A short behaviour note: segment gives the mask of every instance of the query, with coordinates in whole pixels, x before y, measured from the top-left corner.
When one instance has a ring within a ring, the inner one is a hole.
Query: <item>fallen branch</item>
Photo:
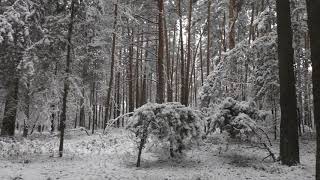
[[[264,143],[261,144],[263,144],[265,149],[269,152],[269,155],[262,160],[263,162],[266,158],[271,157],[272,157],[273,161],[276,162],[276,158],[274,154],[268,146]]]

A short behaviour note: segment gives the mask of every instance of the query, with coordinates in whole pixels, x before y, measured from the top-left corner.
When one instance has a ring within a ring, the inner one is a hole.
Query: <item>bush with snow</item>
[[[188,107],[183,106],[179,103],[169,103],[161,104],[149,103],[137,109],[136,109],[133,115],[130,119],[127,128],[133,132],[140,141],[138,146],[139,150],[137,166],[140,166],[140,159],[142,150],[145,145],[150,137],[155,137],[162,142],[166,142],[170,143],[170,155],[174,157],[176,153],[180,153],[186,148],[186,144],[196,139],[200,136],[200,118],[194,110]]]
[[[208,133],[214,131],[218,128],[223,131],[227,131],[231,137],[234,137],[244,135],[249,135],[257,129],[256,121],[259,117],[259,112],[254,106],[256,105],[252,102],[244,102],[246,101],[240,102],[235,100],[229,97],[224,100],[220,105],[217,111],[211,116],[207,119],[208,123]]]
[[[232,98],[228,97],[220,104],[218,110],[211,116],[209,116],[207,120],[208,124],[208,128],[207,135],[212,132],[216,131],[216,129],[220,129],[222,131],[227,132],[230,138],[239,138],[240,140],[244,137],[250,140],[255,139],[256,147],[264,149],[268,151],[270,156],[275,160],[275,157],[270,148],[271,144],[269,139],[267,135],[261,127],[257,124],[257,120],[262,119],[265,115],[265,113],[261,113],[255,106],[255,102],[248,102],[244,101],[240,102]]]

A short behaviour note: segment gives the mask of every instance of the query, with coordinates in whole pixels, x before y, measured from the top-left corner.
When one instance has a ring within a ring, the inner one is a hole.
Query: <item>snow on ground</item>
[[[300,146],[301,164],[293,167],[288,167],[272,162],[269,158],[262,163],[262,159],[267,156],[267,152],[255,148],[251,148],[247,145],[234,143],[230,144],[228,150],[225,152],[226,146],[219,143],[211,142],[202,142],[198,147],[194,147],[186,153],[182,159],[169,159],[161,154],[155,152],[160,150],[150,146],[142,156],[142,167],[135,167],[136,157],[135,143],[131,139],[127,131],[120,129],[113,129],[106,136],[99,134],[88,136],[84,133],[78,132],[69,133],[65,142],[65,148],[64,157],[61,158],[57,157],[58,137],[47,134],[40,135],[36,137],[26,139],[18,138],[14,140],[0,139],[0,180],[16,179],[33,180],[50,180],[59,179],[74,180],[127,179],[139,179],[143,180],[147,179],[162,180],[180,179],[205,180],[232,180],[236,179],[240,180],[245,179],[260,180],[280,180],[284,179],[291,180],[295,180],[314,179],[315,151],[315,140],[302,140]],[[275,142],[273,148],[276,153],[279,143]]]

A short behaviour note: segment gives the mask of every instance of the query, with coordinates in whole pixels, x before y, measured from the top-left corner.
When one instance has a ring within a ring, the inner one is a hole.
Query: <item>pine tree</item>
[[[164,34],[163,29],[164,31],[163,24],[164,8],[164,4],[163,0],[158,0],[158,8],[159,12],[158,19],[158,36],[159,40],[158,51],[157,72],[157,87],[156,91],[157,93],[156,98],[156,102],[159,103],[163,103],[164,101],[164,92],[165,88],[164,77],[164,53]]]
[[[279,71],[280,85],[280,98],[281,114],[280,137],[280,159],[282,163],[289,166],[298,164],[300,162],[299,155],[298,132],[298,121],[296,112],[297,108],[296,92],[295,85],[295,80],[293,64],[292,32],[291,26],[290,5],[290,0],[277,0],[277,20],[278,42]]]
[[[319,35],[320,29],[320,22],[318,18],[320,17],[320,1],[318,0],[307,0],[308,22],[310,37],[311,52],[312,70],[313,95],[314,107],[314,119],[316,127],[317,138],[316,159],[316,180],[320,180],[320,33]]]
[[[59,151],[59,155],[61,158],[63,154],[63,150],[64,136],[66,126],[67,110],[67,100],[70,89],[70,85],[68,81],[69,81],[68,77],[70,76],[71,70],[71,63],[72,59],[71,54],[72,47],[71,47],[73,32],[73,26],[75,14],[75,5],[76,1],[74,0],[72,0],[70,8],[71,13],[70,18],[70,22],[69,22],[67,39],[68,43],[67,47],[66,66],[66,71],[65,69],[66,77],[64,81],[64,88],[63,101],[61,118],[60,127],[60,140]]]

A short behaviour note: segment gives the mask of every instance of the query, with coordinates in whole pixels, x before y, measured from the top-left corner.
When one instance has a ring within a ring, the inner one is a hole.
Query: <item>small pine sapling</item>
[[[138,144],[138,154],[137,167],[140,167],[141,155],[142,151],[150,136],[155,137],[162,142],[169,142],[170,146],[170,156],[174,157],[176,153],[181,153],[186,147],[187,143],[197,139],[200,135],[200,118],[195,111],[188,107],[183,106],[179,103],[169,103],[161,104],[149,103],[135,110],[132,117],[129,119],[129,123],[127,129],[131,130],[140,141]]]
[[[219,129],[228,133],[229,137],[234,139],[237,138],[241,140],[244,138],[247,140],[254,138],[258,139],[255,147],[262,149],[267,150],[269,154],[266,158],[271,157],[275,162],[276,160],[274,153],[271,151],[270,146],[272,146],[271,142],[268,136],[265,132],[256,122],[257,120],[261,118],[259,110],[255,108],[255,104],[252,102],[244,102],[246,101],[241,102],[237,101],[232,98],[228,97],[220,104],[218,110],[211,116],[207,117],[207,126],[208,130],[205,135],[207,135]]]

